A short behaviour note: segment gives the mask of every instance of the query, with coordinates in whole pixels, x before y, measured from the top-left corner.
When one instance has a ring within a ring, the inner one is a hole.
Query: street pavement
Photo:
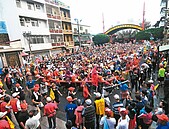
[[[67,129],[65,128],[66,118],[66,114],[64,110],[64,108],[68,102],[67,103],[66,96],[67,98],[67,93],[64,93],[62,87],[60,90],[63,95],[63,96],[60,97],[60,103],[58,107],[60,108],[57,111],[57,116],[56,114],[57,118],[56,120],[57,128],[55,129]],[[42,129],[47,129],[49,128],[48,124],[47,117],[43,117],[43,111],[42,114],[41,112],[42,116],[40,120],[41,126]],[[111,106],[114,102],[114,99],[113,98],[114,94],[120,94],[120,91],[118,90],[114,90],[110,95],[109,97],[111,102]],[[25,94],[26,96],[26,100],[29,105],[28,108],[28,110],[36,109],[35,108],[34,106],[31,106],[31,100],[27,95],[28,94]],[[82,91],[81,90],[77,90],[77,93],[75,97],[80,98],[82,100],[83,100],[82,93]],[[17,122],[16,121],[14,115],[12,115],[12,119],[14,122],[16,126],[16,129],[20,129]],[[94,102],[95,95],[94,94],[90,94],[93,96],[91,98],[93,101]],[[135,95],[135,94],[134,90],[133,92],[131,92],[132,94],[133,99]],[[156,127],[155,123],[152,128],[149,129],[155,129]],[[9,94],[11,93],[7,90],[7,94]],[[4,88],[7,89],[6,87]]]

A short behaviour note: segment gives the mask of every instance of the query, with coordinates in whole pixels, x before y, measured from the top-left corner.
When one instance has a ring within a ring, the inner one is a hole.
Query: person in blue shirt
[[[77,105],[73,103],[73,98],[70,96],[69,96],[65,99],[67,99],[68,103],[65,108],[66,115],[67,121],[70,120],[71,121],[73,126],[75,126],[75,118],[76,118],[74,113],[76,108],[77,108]]]
[[[122,82],[126,80],[123,78],[122,77],[120,81],[118,81],[119,86],[120,85],[119,89],[120,88],[122,100],[126,99],[129,94],[128,90],[129,88],[127,84]]]
[[[157,115],[158,121],[157,120],[157,125],[158,125],[156,129],[169,129],[169,124],[168,120],[169,120],[168,116],[164,114],[160,114],[162,115]]]
[[[29,90],[33,89],[36,82],[36,80],[33,80],[31,76],[30,77],[29,75],[28,80],[26,83],[26,89]]]
[[[32,94],[32,92],[34,88],[36,81],[37,80],[33,80],[31,75],[30,77],[29,75],[28,80],[26,83],[26,89],[28,92],[28,97],[31,98]]]

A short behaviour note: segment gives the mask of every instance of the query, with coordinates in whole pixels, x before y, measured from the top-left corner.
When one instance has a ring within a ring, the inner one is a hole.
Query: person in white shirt
[[[120,116],[121,116],[118,121],[118,123],[116,129],[129,129],[129,123],[130,119],[128,115],[127,114],[127,110],[124,108],[119,108]]]
[[[39,107],[37,107],[38,112],[35,116],[35,111],[33,110],[29,111],[29,118],[26,122],[25,125],[26,129],[40,129],[40,123],[39,119],[41,118],[40,111]]]
[[[115,118],[112,118],[113,111],[112,113],[111,109],[107,108],[105,110],[105,116],[102,117],[100,121],[100,125],[103,126],[103,129],[108,129],[106,128],[110,129],[114,129],[116,122]]]

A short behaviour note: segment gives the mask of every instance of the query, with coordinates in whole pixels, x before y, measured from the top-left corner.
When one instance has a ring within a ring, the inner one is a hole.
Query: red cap
[[[39,87],[34,87],[34,91],[38,91],[39,89]]]
[[[69,96],[66,98],[68,102],[72,102],[73,100],[71,96]]]
[[[76,89],[73,87],[69,87],[68,90],[70,91],[74,91]]]
[[[161,115],[157,115],[158,119],[162,120],[163,121],[168,121],[169,119],[167,116],[168,115],[162,114]]]
[[[21,85],[18,83],[15,84],[16,88],[17,87]]]
[[[125,81],[125,78],[123,77],[122,76],[121,81]]]
[[[128,114],[128,110],[127,112],[126,108],[121,108],[119,107],[118,109],[121,115],[125,115],[124,116]]]
[[[39,88],[40,87],[39,84],[35,84],[35,87]]]
[[[22,103],[20,104],[21,108],[22,109],[27,109],[27,104],[26,103]]]

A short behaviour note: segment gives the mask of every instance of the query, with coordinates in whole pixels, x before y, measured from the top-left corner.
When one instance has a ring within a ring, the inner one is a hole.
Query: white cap
[[[12,97],[17,97],[15,96],[19,95],[20,92],[14,92],[12,95]]]
[[[153,83],[154,81],[153,80],[149,80],[148,83]]]
[[[47,97],[46,100],[47,102],[51,102],[52,101],[51,97]]]
[[[0,112],[0,118],[1,118],[7,114],[7,111],[3,112]]]
[[[0,98],[4,97],[5,95],[6,94],[1,95],[3,94],[0,94]]]
[[[120,99],[119,95],[117,94],[115,94],[114,97],[114,99]]]
[[[97,93],[93,93],[95,94],[97,98],[101,97],[101,94],[99,92],[95,92]]]
[[[125,111],[126,111],[126,108],[120,108],[120,112]]]
[[[87,99],[86,101],[85,99],[85,103],[88,105],[91,105],[92,102],[91,99]]]

